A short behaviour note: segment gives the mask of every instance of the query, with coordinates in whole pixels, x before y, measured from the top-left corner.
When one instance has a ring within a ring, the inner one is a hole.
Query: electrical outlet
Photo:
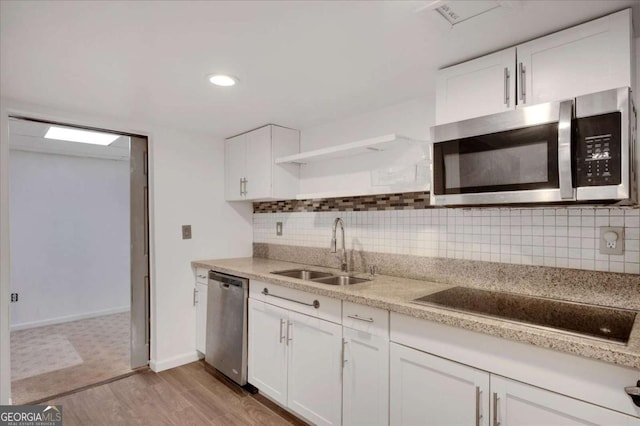
[[[276,235],[278,236],[282,236],[283,230],[283,223],[281,222],[277,222],[276,225]]]
[[[18,302],[18,293],[11,293],[10,297],[10,301],[11,303]]]
[[[192,237],[191,229],[191,225],[182,225],[182,239],[191,239]]]
[[[618,255],[622,255],[624,252],[624,227],[600,227],[600,234],[599,251],[601,254]]]

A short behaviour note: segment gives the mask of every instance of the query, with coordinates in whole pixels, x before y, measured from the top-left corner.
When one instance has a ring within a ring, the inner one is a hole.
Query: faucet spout
[[[341,260],[341,271],[346,272],[348,271],[347,256],[345,242],[345,237],[344,224],[341,218],[336,218],[334,222],[332,230],[331,251],[333,253],[337,253],[337,238],[336,234],[338,225],[340,226],[341,236],[342,253]]]

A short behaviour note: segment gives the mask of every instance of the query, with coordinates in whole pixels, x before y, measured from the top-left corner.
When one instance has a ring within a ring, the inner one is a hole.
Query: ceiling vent
[[[431,2],[427,5],[415,11],[420,12],[427,10],[431,10],[446,20],[451,27],[467,21],[473,18],[501,7],[513,7],[519,1],[515,0],[508,1],[504,0],[437,0]]]

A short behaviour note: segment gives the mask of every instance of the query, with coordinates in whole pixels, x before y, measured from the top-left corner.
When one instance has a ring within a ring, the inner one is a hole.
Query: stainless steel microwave
[[[618,88],[562,101],[536,105],[496,114],[433,127],[431,205],[489,205],[519,203],[556,203],[585,202],[633,204],[637,203],[637,169],[635,148],[636,114],[629,88]]]

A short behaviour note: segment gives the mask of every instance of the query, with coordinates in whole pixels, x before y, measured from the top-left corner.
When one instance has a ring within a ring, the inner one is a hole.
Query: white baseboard
[[[194,350],[194,351],[183,354],[166,359],[161,361],[151,360],[149,364],[151,370],[157,373],[166,370],[197,361],[200,359],[198,352]]]
[[[17,331],[37,327],[62,323],[78,320],[113,314],[118,313],[126,312],[130,310],[129,306],[124,307],[120,307],[104,310],[72,315],[59,317],[43,320],[13,324],[11,326],[11,331]]]

